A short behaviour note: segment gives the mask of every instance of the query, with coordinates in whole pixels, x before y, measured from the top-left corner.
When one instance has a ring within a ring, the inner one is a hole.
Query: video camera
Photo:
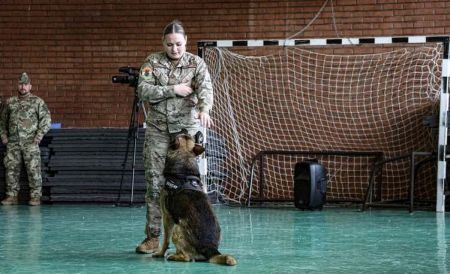
[[[128,66],[126,67],[121,67],[119,68],[119,72],[127,74],[128,75],[121,75],[113,76],[112,78],[112,82],[115,83],[123,83],[128,84],[133,87],[137,87],[138,84],[139,74],[140,69]]]

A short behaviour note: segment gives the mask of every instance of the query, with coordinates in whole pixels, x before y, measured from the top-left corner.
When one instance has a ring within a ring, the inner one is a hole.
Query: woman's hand
[[[179,84],[174,86],[174,91],[176,95],[183,97],[185,97],[189,95],[193,92],[193,90],[189,85],[183,84]]]
[[[201,111],[198,115],[198,117],[200,120],[200,125],[204,127],[209,128],[214,125],[208,113],[202,112]]]

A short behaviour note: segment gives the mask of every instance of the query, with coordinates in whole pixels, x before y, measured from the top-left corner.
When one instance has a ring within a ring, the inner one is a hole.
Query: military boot
[[[41,202],[40,197],[31,197],[28,203],[31,206],[37,206],[41,204]]]
[[[18,197],[16,196],[9,196],[9,195],[3,200],[2,200],[1,204],[4,205],[17,205],[18,203]]]
[[[159,248],[159,238],[147,238],[143,240],[142,243],[137,246],[135,251],[138,253],[148,254],[156,252]]]

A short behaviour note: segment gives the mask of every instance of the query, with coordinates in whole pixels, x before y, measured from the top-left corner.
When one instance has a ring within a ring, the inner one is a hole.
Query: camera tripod
[[[135,172],[136,165],[136,161],[137,141],[139,137],[139,114],[141,109],[143,110],[144,118],[144,129],[145,127],[145,119],[147,118],[147,114],[143,102],[138,98],[137,91],[137,86],[135,86],[134,95],[133,107],[129,124],[126,149],[124,159],[122,165],[122,171],[119,191],[115,206],[121,206],[121,198],[123,187],[123,182],[128,160],[130,145],[131,141],[133,144],[133,152],[131,168],[131,179],[130,200],[128,204],[129,206],[133,206],[134,194]]]

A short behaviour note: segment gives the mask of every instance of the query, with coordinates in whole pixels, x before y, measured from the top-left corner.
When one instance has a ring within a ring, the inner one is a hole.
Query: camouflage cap
[[[26,72],[23,72],[20,77],[19,79],[19,83],[22,84],[26,84],[30,83],[31,79],[29,77]]]

